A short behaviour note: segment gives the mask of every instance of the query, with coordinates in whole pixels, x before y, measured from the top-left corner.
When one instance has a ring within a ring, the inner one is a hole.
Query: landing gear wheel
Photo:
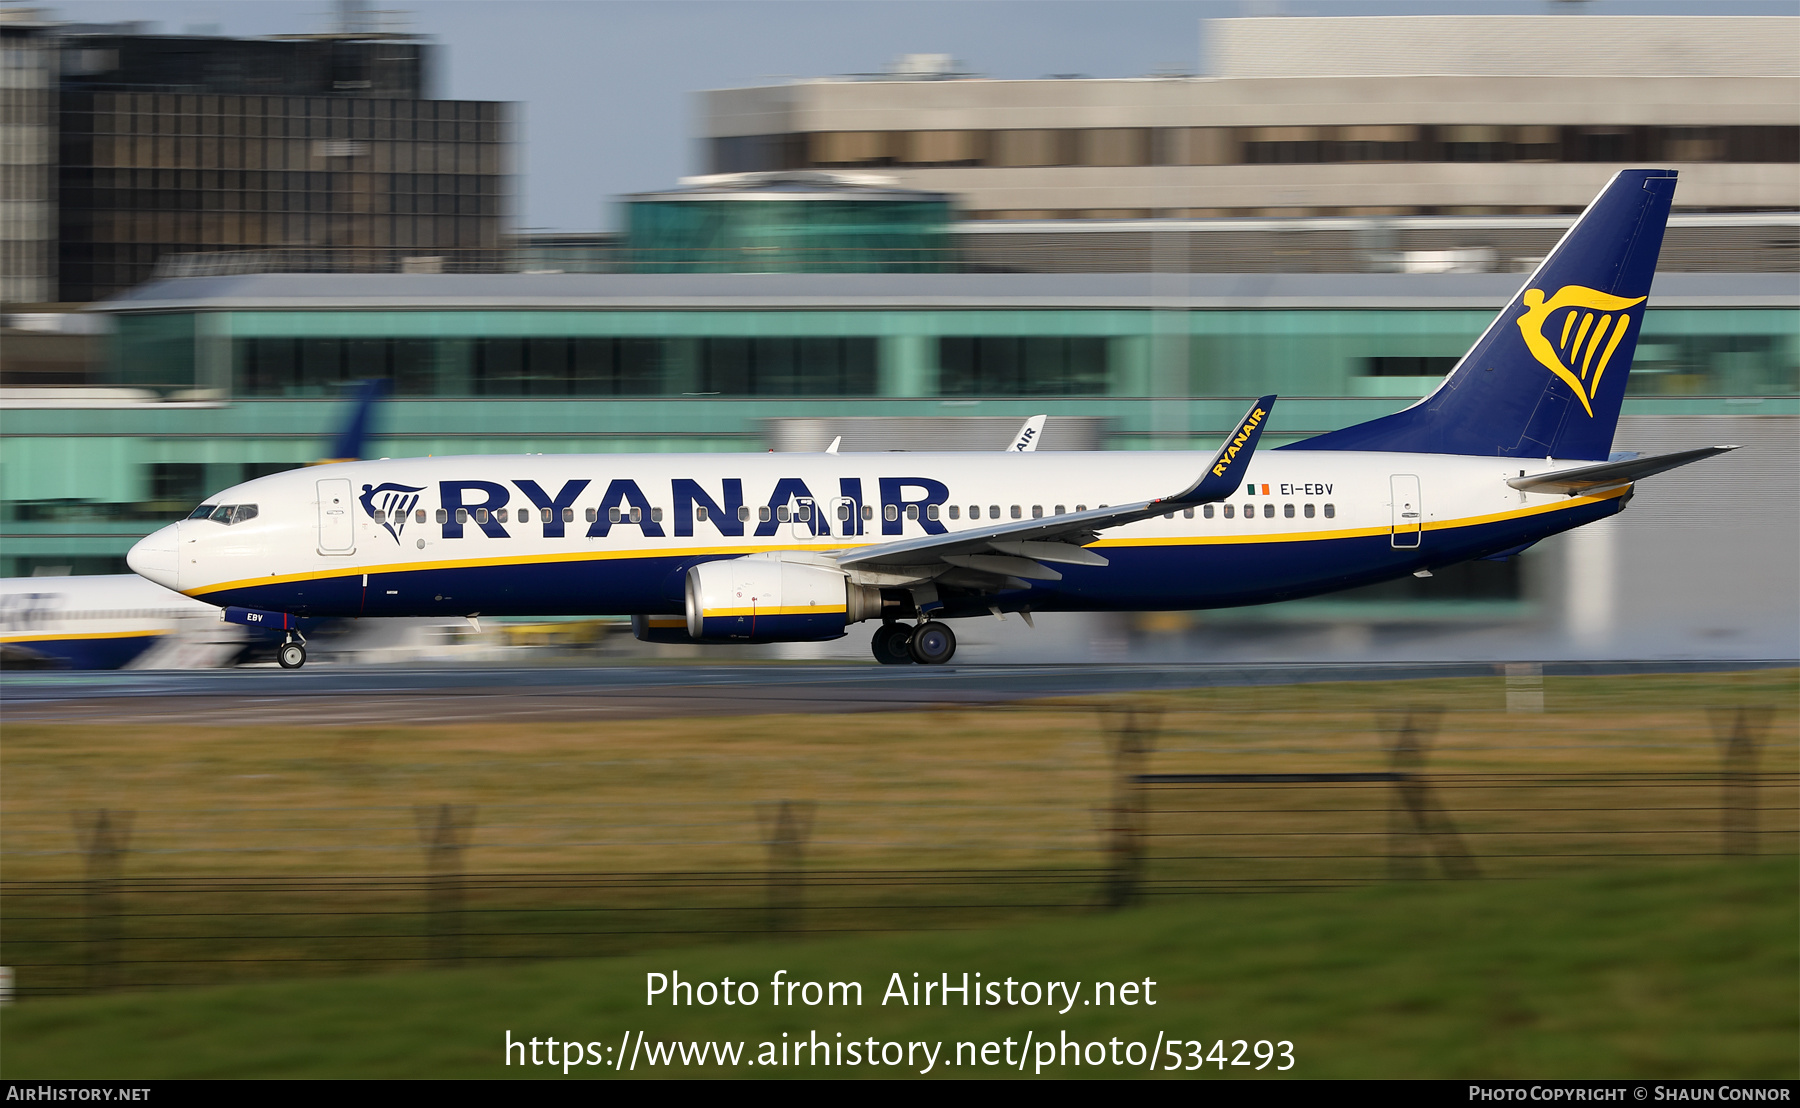
[[[286,642],[278,650],[278,663],[282,668],[297,669],[304,665],[306,658],[306,650],[303,644],[296,642]]]
[[[872,635],[871,646],[874,656],[882,664],[909,664],[914,660],[909,648],[914,629],[904,625],[895,623],[885,623]]]
[[[953,657],[956,647],[955,636],[949,627],[941,622],[931,621],[918,626],[912,633],[910,641],[910,652],[913,660],[921,664],[945,664]]]

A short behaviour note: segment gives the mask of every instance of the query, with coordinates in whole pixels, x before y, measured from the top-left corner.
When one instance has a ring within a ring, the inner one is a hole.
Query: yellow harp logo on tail
[[[1534,358],[1573,389],[1591,418],[1593,414],[1591,401],[1597,394],[1603,373],[1633,320],[1624,311],[1644,301],[1647,297],[1623,298],[1582,286],[1567,285],[1547,299],[1542,289],[1528,288],[1522,296],[1527,309],[1516,321]],[[1546,333],[1546,323],[1559,334],[1554,342]]]

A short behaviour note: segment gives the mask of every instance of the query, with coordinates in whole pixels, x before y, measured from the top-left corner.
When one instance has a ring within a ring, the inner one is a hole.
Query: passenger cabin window
[[[630,521],[635,524],[642,522],[642,517],[643,513],[641,508],[635,506],[630,509]]]
[[[758,508],[758,516],[759,522],[769,522],[772,517],[770,506],[765,505]]]
[[[460,508],[456,510],[456,520],[459,524],[468,522],[469,514],[467,509]]]
[[[1087,510],[1087,506],[1083,504],[1077,504],[1075,508],[1076,512],[1084,512]]]
[[[1001,510],[999,505],[989,505],[989,518],[993,519],[997,519],[1001,518]]]
[[[750,508],[747,506],[740,506],[737,511],[738,520],[741,522],[748,522],[750,518]]]
[[[437,523],[442,524],[448,522],[449,517],[447,510],[443,508],[436,509],[435,515]]]
[[[1203,517],[1209,519],[1214,518],[1215,512],[1214,505],[1207,504],[1202,507],[1202,513]]]
[[[1274,518],[1275,514],[1275,505],[1272,503],[1265,503],[1263,506],[1263,514],[1264,518]]]
[[[940,510],[938,505],[934,504],[929,504],[926,509],[926,518],[932,520],[937,520],[940,516]]]
[[[1283,514],[1285,518],[1295,518],[1295,506],[1292,504],[1285,504],[1283,510]]]
[[[1335,509],[1333,504],[1328,503],[1323,506],[1323,514],[1325,518],[1335,518]]]
[[[1183,510],[1183,515],[1184,519],[1193,519],[1195,516],[1195,511],[1191,506]]]
[[[873,518],[873,505],[863,505],[861,514],[864,521],[871,521]]]
[[[655,523],[660,523],[663,519],[663,509],[660,507],[653,507],[651,510],[651,520]]]
[[[585,516],[587,522],[592,523],[596,522],[597,518],[597,509],[591,507],[586,510]]]
[[[891,522],[896,521],[899,517],[897,505],[891,504],[886,504],[883,510],[884,519]]]
[[[476,511],[476,522],[486,524],[489,520],[489,513],[487,508],[478,508]]]
[[[908,520],[917,520],[919,516],[918,504],[908,504],[906,510],[906,516]]]
[[[508,519],[508,510],[504,508],[496,510],[494,514],[495,518],[498,522],[505,523]],[[521,522],[525,520],[526,514],[525,509],[520,509],[519,513]]]
[[[1054,509],[1055,514],[1059,516],[1065,513],[1065,506],[1061,504],[1057,504]]]
[[[704,505],[696,505],[694,510],[697,521],[704,522],[708,520],[708,508]]]
[[[427,513],[425,509],[417,509],[416,514],[416,522],[423,524],[427,521]]]
[[[960,518],[960,506],[956,505],[950,505],[948,509],[950,519],[954,520]]]
[[[1228,519],[1233,518],[1235,513],[1234,505],[1226,504],[1223,507],[1223,516]]]
[[[1034,505],[1032,508],[1032,518],[1038,519],[1043,517],[1043,509],[1041,505]]]
[[[836,514],[837,519],[841,522],[845,522],[849,520],[850,516],[850,505],[847,503],[841,503],[837,505]]]
[[[622,518],[622,513],[620,508],[616,507],[608,508],[608,520],[610,524],[617,524],[621,522]]]
[[[1012,505],[1010,509],[1011,518],[1016,519],[1022,518],[1022,511],[1020,505]]]
[[[1309,503],[1303,506],[1303,514],[1305,518],[1314,518],[1315,514],[1315,506]]]
[[[779,522],[790,522],[790,512],[787,506],[783,505],[777,507],[775,511],[776,520]]]

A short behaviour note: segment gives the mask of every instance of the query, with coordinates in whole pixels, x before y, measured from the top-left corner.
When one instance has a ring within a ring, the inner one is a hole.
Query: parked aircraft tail
[[[1285,449],[1396,451],[1526,458],[1608,459],[1676,184],[1675,171],[1637,169],[1618,172],[1434,392],[1401,412],[1296,443]]]
[[[361,381],[344,426],[331,444],[329,453],[314,465],[356,460],[363,457],[366,444],[371,433],[375,406],[388,393],[389,381],[384,378],[372,378]]]

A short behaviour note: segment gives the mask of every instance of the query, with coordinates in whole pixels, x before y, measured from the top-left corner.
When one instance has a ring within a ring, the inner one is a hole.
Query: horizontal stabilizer
[[[1617,486],[1739,448],[1735,445],[1726,445],[1562,470],[1509,479],[1506,484],[1523,491],[1538,492],[1555,491],[1574,495],[1602,488]]]

